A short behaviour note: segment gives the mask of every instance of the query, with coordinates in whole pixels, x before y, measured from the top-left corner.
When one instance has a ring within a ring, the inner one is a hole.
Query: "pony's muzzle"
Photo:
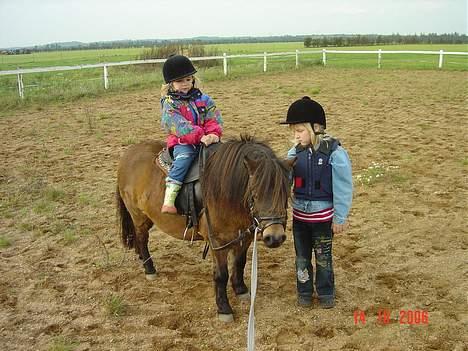
[[[286,239],[286,236],[283,225],[279,224],[275,224],[265,229],[263,233],[263,237],[262,238],[265,245],[269,248],[276,248],[280,246]]]
[[[286,234],[276,235],[270,234],[272,235],[264,235],[263,240],[264,244],[269,248],[276,248],[280,246],[286,239]]]

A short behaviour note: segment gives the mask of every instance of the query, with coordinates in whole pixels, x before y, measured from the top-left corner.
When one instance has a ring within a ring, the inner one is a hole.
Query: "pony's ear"
[[[253,175],[258,166],[258,161],[255,160],[250,158],[246,154],[243,161],[247,169],[248,169],[249,175]]]
[[[282,161],[283,165],[288,169],[292,169],[295,165],[297,161],[297,157],[293,157],[295,158],[289,158]]]

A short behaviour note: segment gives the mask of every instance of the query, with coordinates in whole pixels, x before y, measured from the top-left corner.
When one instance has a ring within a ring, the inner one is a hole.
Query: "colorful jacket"
[[[334,209],[333,223],[340,224],[344,224],[349,213],[352,201],[353,188],[351,162],[345,149],[338,145],[337,148],[331,153],[328,161],[332,169],[332,185],[333,197],[332,201],[312,200],[301,199],[294,197],[292,206],[293,208],[306,213],[311,213],[318,212],[331,207]],[[296,156],[296,147],[292,147],[288,152],[287,158],[292,158]]]
[[[167,147],[170,148],[178,144],[185,144],[198,145],[203,136],[209,134],[214,134],[221,138],[223,127],[223,123],[220,112],[211,98],[197,89],[193,89],[187,96],[182,97],[172,94],[168,94],[161,99],[162,110],[161,125],[164,130],[168,133],[167,141]]]

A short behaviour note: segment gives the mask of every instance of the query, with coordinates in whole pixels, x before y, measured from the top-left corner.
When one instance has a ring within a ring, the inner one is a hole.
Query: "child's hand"
[[[348,229],[349,225],[348,222],[343,223],[345,224],[340,224],[332,223],[332,230],[334,234],[338,234],[344,232]]]
[[[208,135],[204,135],[201,139],[201,143],[205,144],[207,147],[209,144],[209,139]]]
[[[207,136],[211,138],[211,143],[215,143],[219,142],[220,138],[215,134],[210,134]]]
[[[217,135],[213,134],[207,134],[209,135],[205,135],[201,138],[201,142],[207,146],[211,145],[210,144],[219,142],[219,138]]]

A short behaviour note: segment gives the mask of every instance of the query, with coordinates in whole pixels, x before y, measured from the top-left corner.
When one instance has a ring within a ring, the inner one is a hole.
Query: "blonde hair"
[[[168,93],[173,91],[173,85],[171,81],[170,83],[164,84],[162,84],[160,92],[161,92],[161,97],[168,95]],[[201,81],[197,76],[193,75],[192,76],[194,80],[194,88],[199,88],[201,85]]]
[[[311,141],[311,145],[312,144],[314,149],[317,150],[320,145],[321,141],[323,140],[326,135],[324,132],[324,128],[323,125],[317,124],[318,125],[320,134],[315,134],[313,128],[312,124],[307,122],[308,123],[304,123],[290,124],[289,127],[291,131],[294,131],[296,125],[297,126],[301,126],[306,129],[309,133]],[[295,141],[297,140],[293,140],[292,139],[292,143],[296,146],[299,144]]]

